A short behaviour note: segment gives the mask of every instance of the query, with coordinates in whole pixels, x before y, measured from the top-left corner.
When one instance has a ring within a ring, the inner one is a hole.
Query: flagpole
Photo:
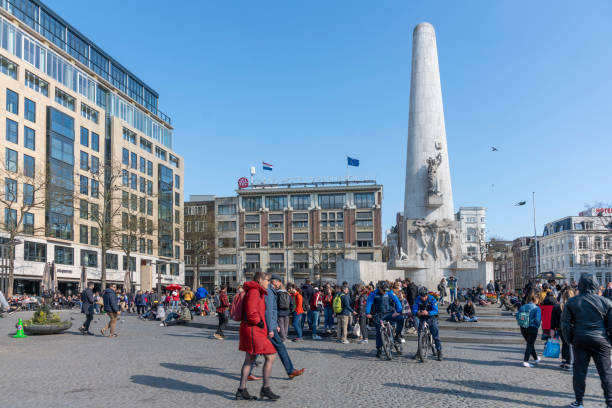
[[[535,246],[534,246],[536,261],[536,276],[539,275],[539,257],[538,244],[537,237],[536,216],[535,196],[535,192],[532,192],[533,217],[534,233],[534,238]]]

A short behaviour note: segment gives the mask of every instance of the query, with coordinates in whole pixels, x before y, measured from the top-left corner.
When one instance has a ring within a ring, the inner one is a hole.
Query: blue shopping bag
[[[547,341],[543,354],[544,357],[551,358],[559,358],[560,352],[560,345],[558,341],[553,339],[554,340],[551,340]]]

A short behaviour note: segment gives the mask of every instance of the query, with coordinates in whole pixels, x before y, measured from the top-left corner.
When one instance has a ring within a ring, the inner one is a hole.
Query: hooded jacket
[[[118,312],[120,310],[117,299],[117,295],[115,293],[111,288],[108,288],[104,291],[103,296],[104,309],[106,313]]]
[[[561,320],[561,327],[564,338],[568,340],[572,345],[579,347],[583,345],[591,346],[595,343],[605,344],[610,345],[609,334],[612,328],[612,301],[606,298],[597,295],[598,286],[594,280],[593,275],[588,273],[583,273],[578,283],[579,294],[568,300],[562,313]]]

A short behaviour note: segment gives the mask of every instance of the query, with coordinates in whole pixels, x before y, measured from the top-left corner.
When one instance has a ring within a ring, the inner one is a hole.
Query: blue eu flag
[[[360,160],[356,159],[350,157],[347,157],[347,160],[348,166],[352,166],[359,167],[359,161]]]

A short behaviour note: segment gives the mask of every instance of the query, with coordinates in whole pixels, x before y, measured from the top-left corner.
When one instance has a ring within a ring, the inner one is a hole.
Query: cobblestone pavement
[[[141,321],[131,315],[117,325],[120,336],[113,339],[100,337],[99,330],[106,322],[105,316],[96,316],[92,327],[97,336],[81,336],[77,330],[84,316],[75,312],[64,312],[62,318],[73,319],[73,328],[65,334],[12,339],[17,315],[29,318],[29,313],[15,314],[0,320],[0,365],[2,390],[0,408],[19,407],[230,407],[250,404],[233,400],[244,355],[237,350],[237,333],[230,332],[226,341],[213,339],[211,330],[192,327],[159,327],[158,323]],[[363,407],[416,406],[439,407],[547,407],[566,406],[573,400],[571,374],[558,370],[558,361],[547,359],[535,369],[520,368],[523,350],[520,345],[496,345],[493,335],[489,344],[444,344],[444,361],[420,363],[405,357],[390,361],[377,360],[374,355],[374,345],[340,344],[327,340],[288,344],[289,353],[296,367],[306,367],[306,374],[289,382],[279,361],[275,363],[271,388],[282,397],[275,404],[257,402],[257,406],[294,407],[336,407],[355,406]],[[586,407],[600,407],[604,405],[598,377],[592,365],[587,384]],[[405,354],[413,354],[417,346],[412,342],[405,345]],[[251,382],[248,390],[258,395],[260,384]]]

